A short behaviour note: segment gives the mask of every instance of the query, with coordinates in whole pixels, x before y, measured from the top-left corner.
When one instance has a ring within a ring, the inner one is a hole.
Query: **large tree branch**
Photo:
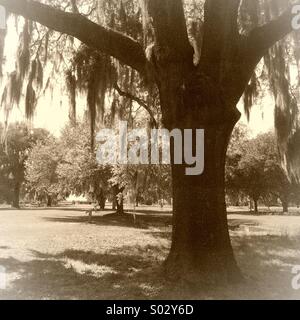
[[[204,73],[209,75],[217,81],[220,80],[220,74],[224,71],[223,69],[227,64],[228,59],[233,55],[239,39],[239,36],[237,22],[239,5],[241,0],[206,0],[205,5],[204,28],[203,40],[200,64],[199,66]]]
[[[78,14],[64,12],[48,5],[43,4],[36,1],[26,0],[0,0],[0,5],[4,6],[9,12],[16,14],[37,22],[53,30],[73,36],[89,46],[99,50],[117,59],[141,73],[145,73],[146,62],[147,62],[144,51],[141,45],[135,40],[111,29],[101,26]]]
[[[237,103],[237,101],[244,92],[245,88],[252,76],[256,66],[269,49],[288,34],[293,31],[292,21],[295,15],[293,14],[292,9],[295,4],[289,8],[277,18],[259,27],[253,29],[247,37],[241,37],[239,43],[237,52],[232,58],[231,67],[224,80],[224,86],[227,95],[234,98],[234,102]],[[300,4],[299,0],[296,4]]]
[[[143,0],[147,9],[146,15],[147,14],[152,18],[152,24],[156,45],[162,48],[167,48],[171,51],[173,56],[178,56],[182,59],[192,56],[192,48],[189,42],[187,29],[182,0]]]
[[[274,44],[282,39],[287,35],[293,31],[292,22],[294,15],[292,12],[292,9],[296,4],[292,5],[282,14],[276,19],[269,22],[262,26],[256,28],[252,30],[247,40],[248,44],[248,48],[252,51],[254,51],[255,59],[260,60],[264,56],[268,49],[270,49]],[[300,1],[298,1],[297,5],[300,4]]]
[[[150,116],[152,122],[155,128],[158,128],[158,124],[156,120],[152,111],[145,101],[135,96],[128,92],[126,92],[121,89],[117,83],[115,83],[114,87],[116,91],[117,91],[119,95],[127,98],[131,100],[136,102],[147,111]]]

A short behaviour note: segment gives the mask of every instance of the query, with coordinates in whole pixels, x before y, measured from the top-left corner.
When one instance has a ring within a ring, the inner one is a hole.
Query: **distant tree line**
[[[20,199],[27,202],[50,206],[73,195],[79,196],[84,195],[88,201],[96,203],[101,209],[105,208],[106,201],[110,200],[114,209],[119,213],[124,213],[123,205],[125,199],[134,205],[145,204],[151,205],[155,203],[163,204],[171,201],[171,182],[170,167],[166,165],[151,166],[141,165],[136,166],[132,165],[120,166],[100,165],[96,159],[96,147],[91,149],[88,124],[84,122],[75,124],[68,124],[62,131],[60,138],[55,137],[43,129],[29,130],[24,123],[9,126],[6,137],[1,144],[0,151],[1,202],[10,203],[14,208],[19,208]]]
[[[104,209],[107,200],[111,201],[113,209],[122,215],[125,200],[134,206],[171,203],[171,174],[169,165],[100,165],[96,160],[96,147],[91,149],[88,124],[84,122],[79,122],[75,125],[69,124],[62,130],[60,138],[56,138],[44,129],[30,129],[24,124],[11,124],[6,132],[1,126],[1,135],[3,140],[0,146],[0,202],[6,202],[16,208],[20,208],[20,199],[27,202],[50,206],[73,195],[79,196],[84,195],[88,201],[96,203],[100,209]],[[238,125],[234,131],[227,154],[226,171],[226,184],[227,204],[237,206],[253,204],[252,208],[257,214],[259,202],[269,206],[281,204],[284,212],[288,212],[290,204],[300,205],[300,188],[298,183],[290,179],[282,168],[276,142],[275,135],[271,133],[262,134],[254,138],[249,138],[249,133],[244,125]]]
[[[266,207],[277,206],[280,202],[283,208],[283,212],[287,213],[291,204],[299,206],[300,202],[300,187],[296,180],[290,179],[283,169],[279,155],[275,134],[270,132],[269,133],[261,134],[254,138],[250,139],[246,128],[240,125],[235,128],[228,151],[226,169],[226,183],[228,203],[237,206],[250,203],[251,209],[253,203],[253,211],[258,214],[258,206],[259,202],[263,203]]]
[[[8,130],[4,130],[4,128],[0,123],[0,135],[1,139],[0,148],[0,202],[4,202],[12,204],[12,207],[19,208],[20,196],[23,196],[25,192],[24,186],[25,180],[25,164],[29,154],[34,145],[40,141],[44,141],[49,136],[49,132],[43,129],[31,129],[24,124],[18,123],[9,126]]]

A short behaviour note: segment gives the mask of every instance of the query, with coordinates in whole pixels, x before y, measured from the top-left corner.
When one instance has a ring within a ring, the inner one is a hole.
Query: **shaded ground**
[[[300,292],[293,290],[291,286],[292,275],[291,270],[294,265],[300,265],[300,217],[264,216],[251,216],[237,212],[229,216],[232,239],[238,261],[246,279],[244,284],[227,288],[219,287],[193,291],[180,287],[174,288],[162,278],[160,267],[169,250],[171,230],[171,216],[167,209],[163,212],[145,208],[138,209],[141,213],[134,217],[119,219],[108,211],[94,217],[91,224],[86,223],[88,219],[84,212],[85,207],[81,206],[46,210],[38,209],[17,211],[0,209],[0,266],[5,267],[7,274],[7,290],[0,290],[0,299],[151,299],[162,298],[170,299],[183,298],[206,299],[242,299],[246,298],[269,299],[277,298],[294,299],[300,298]]]

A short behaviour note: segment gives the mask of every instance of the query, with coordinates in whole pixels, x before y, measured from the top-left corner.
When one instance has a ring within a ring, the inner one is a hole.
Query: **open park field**
[[[249,215],[245,212],[232,211],[229,215],[229,221],[234,249],[240,267],[246,280],[241,284],[225,288],[221,286],[199,290],[184,287],[181,283],[175,288],[164,279],[161,272],[161,266],[169,250],[171,234],[171,214],[168,210],[160,211],[156,208],[146,208],[138,209],[136,219],[131,216],[124,218],[117,217],[109,211],[98,213],[89,225],[84,206],[66,206],[61,208],[16,210],[0,209],[0,265],[5,268],[7,277],[7,286],[5,290],[0,290],[0,299],[175,299],[180,298],[189,299],[300,299],[300,291],[293,290],[291,283],[293,277],[292,268],[296,265],[300,265],[300,216]]]

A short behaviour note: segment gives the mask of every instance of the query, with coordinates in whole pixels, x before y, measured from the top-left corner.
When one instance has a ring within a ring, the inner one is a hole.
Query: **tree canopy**
[[[278,146],[275,135],[271,132],[259,135],[255,138],[250,139],[242,126],[238,126],[235,130],[232,139],[228,152],[226,171],[226,181],[228,194],[232,196],[244,195],[254,201],[255,205],[255,211],[258,212],[258,201],[260,200],[266,204],[272,199],[274,206],[279,199],[283,206],[284,212],[288,212],[288,207],[291,202],[298,203],[299,184],[294,180],[290,180],[287,174],[282,168],[278,150]]]
[[[10,124],[6,133],[5,132],[6,137],[0,144],[0,186],[2,199],[16,207],[19,207],[19,199],[21,188],[25,181],[25,163],[28,157],[30,150],[34,147],[36,143],[43,141],[48,137],[49,133],[43,129],[31,129],[24,123]],[[3,137],[5,131],[4,127],[0,126],[0,133]]]

